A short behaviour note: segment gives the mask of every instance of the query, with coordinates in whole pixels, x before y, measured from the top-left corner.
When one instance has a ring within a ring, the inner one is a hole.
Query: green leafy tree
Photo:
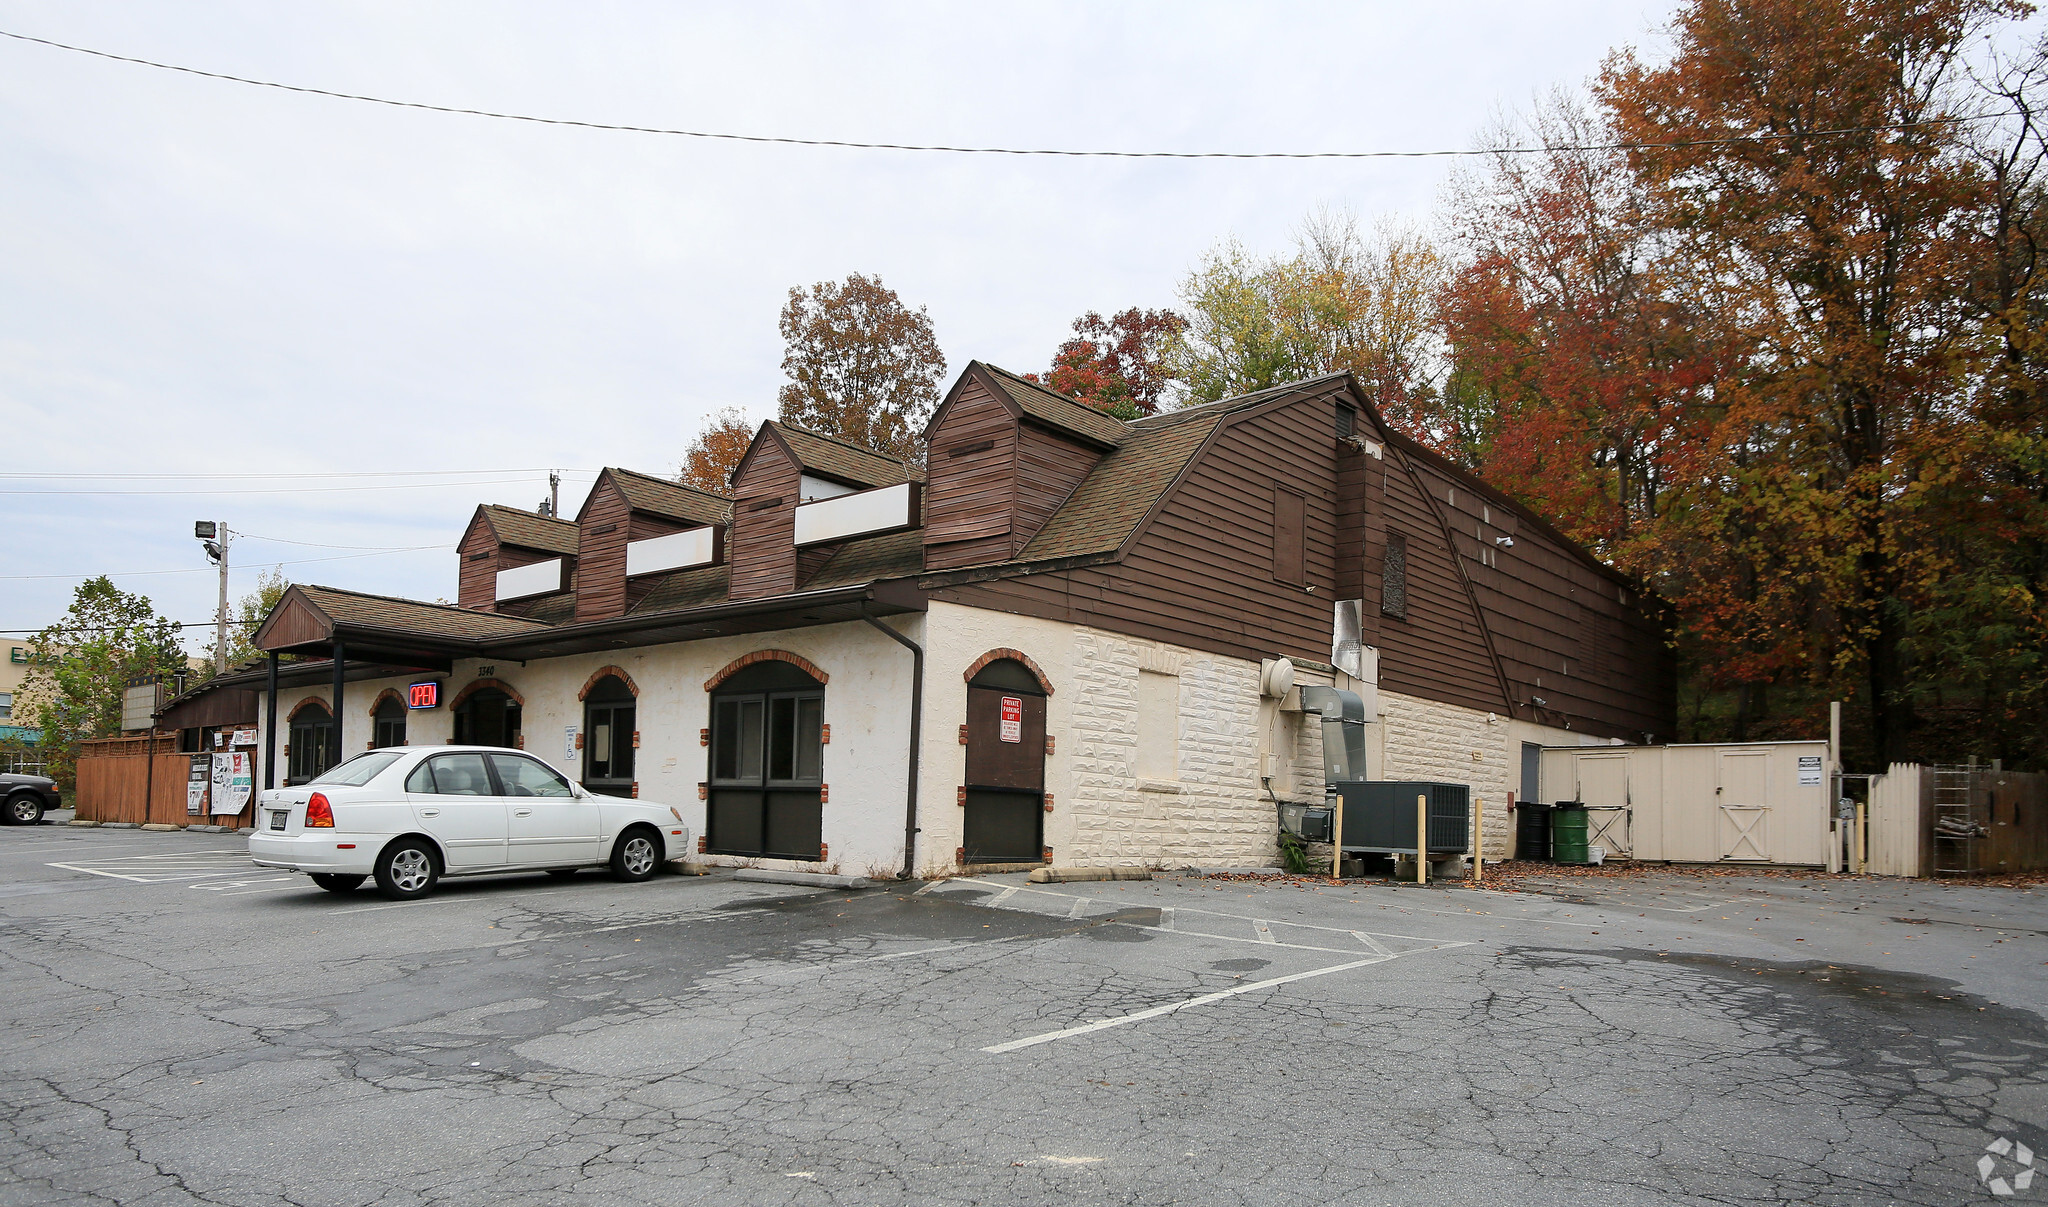
[[[159,615],[147,597],[119,590],[105,575],[80,583],[64,618],[35,635],[30,642],[31,668],[21,689],[43,734],[40,745],[47,771],[68,791],[75,783],[75,768],[81,742],[119,734],[123,690],[131,680],[152,675],[170,678],[188,666],[178,624]]]
[[[1205,402],[1338,371],[1354,372],[1390,411],[1401,411],[1435,390],[1443,361],[1434,300],[1446,269],[1434,245],[1417,231],[1386,224],[1367,237],[1349,213],[1325,210],[1308,217],[1297,230],[1292,255],[1261,258],[1232,238],[1211,251],[1182,283],[1180,315],[1187,320],[1168,357],[1169,372],[1183,384],[1189,403]]]
[[[257,590],[241,598],[237,612],[230,618],[227,666],[230,671],[265,655],[252,644],[253,636],[290,585],[280,568],[273,568],[258,578]],[[201,673],[204,678],[211,678],[214,673],[210,661]]]

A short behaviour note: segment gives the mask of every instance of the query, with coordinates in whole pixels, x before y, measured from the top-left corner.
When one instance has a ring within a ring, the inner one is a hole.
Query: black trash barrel
[[[1533,802],[1524,802],[1516,805],[1517,826],[1516,859],[1548,862],[1551,858],[1551,806]]]
[[[1577,802],[1558,802],[1550,817],[1553,861],[1562,864],[1584,865],[1590,863],[1589,831],[1589,815],[1584,805]]]

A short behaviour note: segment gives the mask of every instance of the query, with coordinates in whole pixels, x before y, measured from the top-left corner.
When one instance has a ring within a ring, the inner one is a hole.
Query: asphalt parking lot
[[[1750,877],[1573,881],[1546,895],[1199,879],[1028,886],[1019,875],[832,893],[680,875],[624,886],[598,874],[450,882],[420,904],[332,894],[245,862],[236,836],[45,828],[0,829],[0,1203],[259,1204],[789,1203],[1454,1204],[1955,1203],[2048,1200],[2048,1169],[2024,1186],[2025,1156],[2048,1147],[2048,891]]]

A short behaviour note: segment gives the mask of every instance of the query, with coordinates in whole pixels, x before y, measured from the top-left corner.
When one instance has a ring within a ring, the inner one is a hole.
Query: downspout
[[[924,651],[922,647],[870,615],[865,602],[861,606],[861,619],[910,651],[913,657],[913,674],[907,768],[907,788],[903,869],[898,879],[911,879],[915,866],[914,854],[917,834],[919,773],[921,746],[922,690],[924,674]]]

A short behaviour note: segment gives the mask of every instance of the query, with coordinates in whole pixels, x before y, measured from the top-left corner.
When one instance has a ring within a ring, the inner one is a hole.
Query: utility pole
[[[208,557],[218,565],[219,574],[216,645],[214,653],[215,674],[225,673],[227,667],[227,652],[229,564],[228,548],[231,543],[231,534],[225,523],[198,520],[195,524],[195,537],[201,540]]]
[[[551,518],[560,519],[559,492],[560,477],[557,471],[551,470],[549,474],[550,492],[550,505],[549,514]]]

